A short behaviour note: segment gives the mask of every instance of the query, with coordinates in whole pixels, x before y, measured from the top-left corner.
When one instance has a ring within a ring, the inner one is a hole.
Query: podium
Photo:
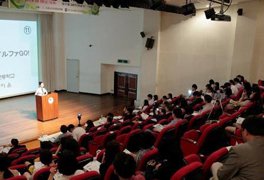
[[[36,103],[37,119],[41,121],[45,121],[54,119],[58,118],[58,94],[56,93],[52,93],[45,96],[36,96]]]

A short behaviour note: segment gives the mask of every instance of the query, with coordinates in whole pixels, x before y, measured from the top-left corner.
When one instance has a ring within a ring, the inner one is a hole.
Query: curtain
[[[40,61],[39,65],[40,73],[40,81],[43,81],[48,91],[54,91],[56,82],[54,81],[56,80],[55,73],[55,59],[53,31],[53,19],[52,14],[40,14],[39,16],[38,14],[39,36],[39,47]]]

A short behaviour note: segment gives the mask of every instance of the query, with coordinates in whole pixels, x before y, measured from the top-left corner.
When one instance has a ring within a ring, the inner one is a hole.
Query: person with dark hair
[[[68,127],[65,125],[61,125],[60,130],[62,134],[61,134],[55,139],[54,143],[60,143],[60,142],[63,137],[72,136],[72,134],[68,131]]]
[[[196,91],[193,93],[194,99],[190,104],[191,107],[193,108],[195,105],[200,103],[204,101],[203,100],[201,97],[201,92],[197,91]]]
[[[143,112],[147,109],[149,105],[149,101],[146,99],[145,98],[141,111]]]
[[[200,114],[205,113],[203,112],[209,111],[213,109],[213,104],[211,103],[212,99],[213,98],[209,95],[206,95],[204,96],[205,104],[200,112]]]
[[[188,95],[191,97],[195,96],[193,95],[195,91],[196,92],[198,88],[196,84],[193,84],[191,89],[191,93]]]
[[[123,111],[123,117],[124,121],[128,120],[132,120],[133,119],[135,115],[133,115],[133,108],[129,107],[125,107]]]
[[[214,84],[215,83],[213,79],[210,79],[209,82],[210,86],[212,87]]]
[[[61,140],[60,150],[58,151],[63,152],[64,150],[68,150],[72,152],[73,152],[76,157],[80,155],[80,149],[79,145],[77,141],[71,137],[63,137]]]
[[[73,124],[69,124],[71,125],[67,125],[69,126],[67,127],[69,132],[71,132],[72,133],[75,127]]]
[[[243,85],[245,81],[244,76],[240,75],[237,75],[236,79],[237,78],[238,78],[242,86],[243,86]]]
[[[116,175],[119,177],[119,180],[145,180],[144,176],[140,174],[136,174],[136,163],[133,157],[123,152],[117,154],[114,160],[113,164]]]
[[[93,121],[91,120],[87,120],[86,125],[86,129],[85,127],[86,132],[89,132],[90,129],[94,127],[95,127]]]
[[[11,162],[7,155],[8,154],[2,153],[0,153],[0,180],[2,180],[6,179],[16,176],[20,175],[18,174],[20,173],[16,170],[13,170],[9,169],[10,164]]]
[[[231,91],[232,89],[232,94],[236,96],[237,95],[239,90],[238,89],[235,85],[235,82],[233,80],[229,80]]]
[[[264,180],[264,175],[263,171],[264,167],[264,158],[263,154],[264,150],[264,119],[262,118],[252,116],[247,118],[243,122],[241,126],[242,130],[242,136],[245,142],[245,143],[232,147],[229,151],[228,157],[223,163],[217,162],[213,164],[211,168],[213,173],[214,180],[244,179],[253,180]]]
[[[172,114],[173,120],[168,124],[166,126],[174,125],[180,120],[183,118],[183,114],[181,109],[179,108],[174,108],[172,112]]]
[[[239,79],[238,78],[234,78],[234,82],[236,87],[237,87],[238,90],[242,89],[243,87],[241,84]]]
[[[57,167],[51,167],[50,172],[50,174],[48,180],[69,180],[72,176],[77,175],[84,173],[84,171],[82,170],[78,170],[78,163],[74,154],[74,153],[68,150],[64,150],[59,157],[57,165]]]
[[[205,93],[204,94],[206,95],[210,95],[212,98],[214,94],[214,91],[211,85],[209,84],[207,84],[206,87]]]
[[[135,160],[136,160],[136,164],[140,164],[139,163],[144,155],[146,153],[154,148],[154,144],[156,139],[155,140],[155,136],[151,133],[153,132],[147,131],[146,131],[142,133],[141,136],[140,145],[141,143],[140,147],[140,150],[136,153]]]
[[[108,168],[113,162],[115,158],[116,155],[120,152],[121,152],[120,142],[119,144],[118,142],[114,140],[109,142],[108,142],[106,146],[104,155],[102,160],[102,164],[101,164],[99,169],[100,173],[100,174],[102,178],[103,179]]]
[[[149,105],[153,105],[154,102],[152,94],[148,94],[147,97],[148,103]]]
[[[166,101],[171,102],[173,98],[173,97],[172,93],[168,93],[168,100]]]
[[[25,172],[23,175],[27,177],[27,179],[31,179],[37,171],[43,168],[51,167],[55,165],[53,161],[52,153],[48,150],[42,150],[40,151],[39,160],[35,160],[34,165],[29,162],[25,162],[25,163],[28,167],[28,171],[31,173]]]
[[[9,155],[11,153],[15,150],[21,148],[26,148],[26,146],[24,145],[20,145],[18,139],[14,138],[12,139],[11,140],[11,147],[12,147],[8,152]],[[8,146],[10,146],[9,144]]]
[[[44,83],[43,82],[39,82],[39,86],[35,93],[36,96],[44,96],[48,94],[47,90],[44,88]]]
[[[153,97],[154,103],[158,103],[156,102],[160,99],[158,99],[158,95],[154,95]]]

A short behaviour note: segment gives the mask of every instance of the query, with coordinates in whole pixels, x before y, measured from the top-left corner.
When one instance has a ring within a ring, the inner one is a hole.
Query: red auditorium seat
[[[86,172],[82,174],[76,175],[71,177],[70,180],[100,180],[100,174],[98,172],[94,171],[88,171],[90,172]]]
[[[192,163],[187,165],[183,167],[176,172],[175,172],[171,178],[171,180],[201,180],[202,178],[202,163],[198,162],[194,162]]]
[[[162,140],[166,138],[167,139],[172,139],[176,141],[178,141],[183,134],[186,130],[187,126],[187,120],[180,120],[174,125],[168,126],[162,129],[161,131],[158,135],[155,142],[154,146],[158,148],[158,147]]]
[[[23,153],[21,156],[30,155],[34,155],[38,156],[40,152],[40,148],[33,148],[35,149],[31,149]]]
[[[125,126],[120,129],[117,134],[118,135],[125,134],[131,131],[131,126],[129,125],[127,126]]]
[[[191,130],[186,132],[181,139],[181,143],[180,141],[182,151],[185,157],[186,156],[191,154],[195,154],[208,155],[218,149],[224,146],[227,146],[227,140],[226,138],[222,136],[224,129],[220,128],[217,122],[213,124],[211,124],[207,127],[201,132],[196,130]]]
[[[228,150],[226,147],[224,147],[214,152],[209,156],[208,157],[204,163],[203,166],[202,171],[203,169],[203,179],[206,180],[210,178],[212,176],[211,171],[211,167],[214,162],[216,162],[223,161],[227,156],[229,151]]]
[[[11,152],[12,153],[16,153],[21,155],[21,154],[26,152],[27,150],[27,148],[26,147],[22,147],[17,149],[16,149]]]
[[[14,160],[19,158],[20,156],[20,154],[16,153],[12,153],[7,155],[11,162]]]
[[[118,179],[114,172],[114,166],[112,165],[111,164],[108,168],[104,177],[104,180],[112,180],[117,178]]]
[[[171,120],[165,119],[163,119],[159,121],[158,124],[164,125],[168,124]]]
[[[205,102],[202,102],[197,104],[193,107],[194,112],[195,111],[199,111],[202,107],[204,104],[205,106]]]
[[[238,95],[232,95],[230,98],[236,101],[239,100],[243,92],[243,88],[240,88],[237,94]]]
[[[34,155],[24,155],[26,156],[22,156],[17,159],[13,160],[11,164],[13,166],[14,165],[23,164],[27,161],[31,162],[33,165],[34,159],[37,157]]]
[[[89,153],[79,156],[76,158],[78,162],[78,168],[83,169],[84,166],[90,162],[93,161],[93,156],[90,154]]]
[[[97,161],[101,162],[102,164],[104,153],[105,153],[105,149],[102,149],[97,155],[96,157]]]
[[[189,122],[188,124],[188,128],[187,128],[188,130],[195,129],[199,129],[201,125],[203,125],[207,120],[209,114],[211,110],[204,112],[203,113],[192,117]]]
[[[10,166],[9,169],[15,170],[19,171],[20,174],[24,174],[27,170],[28,172],[28,168],[27,165],[23,164],[18,165]]]
[[[146,165],[148,161],[155,158],[158,154],[158,149],[156,148],[153,149],[145,153],[142,158],[138,165],[137,170],[140,171],[145,171]]]
[[[24,176],[14,176],[16,177],[12,177],[5,180],[26,180],[28,179]]]
[[[33,180],[37,180],[48,179],[50,172],[50,167],[46,167],[48,168],[41,168],[40,170],[36,171],[34,175],[33,176]]]
[[[148,129],[152,129],[152,128],[155,123],[151,123],[149,124],[145,124],[147,125],[143,126],[142,130],[144,131]]]

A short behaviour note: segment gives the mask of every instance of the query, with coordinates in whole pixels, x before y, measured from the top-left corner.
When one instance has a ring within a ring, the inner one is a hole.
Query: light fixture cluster
[[[214,21],[231,21],[231,16],[225,14],[226,11],[228,10],[232,3],[232,0],[208,0],[210,1],[209,5],[209,9],[208,9],[204,11],[206,18],[206,19],[210,19]],[[212,8],[212,3],[215,3],[220,4],[220,12],[218,13],[216,13],[214,8]],[[225,8],[227,9],[224,9]]]
[[[98,7],[99,5],[99,7],[104,5],[106,7],[110,7],[112,6],[114,8],[120,8],[118,7],[125,8],[129,8],[129,0],[75,0],[78,4],[83,4],[84,2],[85,1],[87,4],[92,5],[96,4]]]

